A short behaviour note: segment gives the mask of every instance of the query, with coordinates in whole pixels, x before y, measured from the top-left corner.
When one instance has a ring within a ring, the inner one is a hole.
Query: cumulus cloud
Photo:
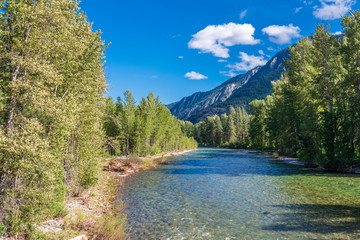
[[[234,64],[228,64],[226,67],[230,69],[229,71],[223,71],[219,73],[223,74],[223,75],[232,77],[237,75],[237,72],[244,71],[248,71],[258,66],[262,66],[266,64],[267,60],[265,59],[264,55],[260,56],[250,55],[244,52],[239,52],[239,57],[242,61]]]
[[[299,8],[295,8],[295,13],[297,13],[304,7],[297,7]]]
[[[241,62],[239,63],[234,63],[236,64],[232,66],[230,65],[228,66],[238,71],[247,71],[252,69],[258,66],[261,66],[266,64],[267,60],[262,56],[248,55],[247,53],[243,52],[239,52],[239,57],[241,60]]]
[[[245,24],[227,23],[229,24],[217,25],[210,25],[205,28],[192,36],[193,37],[188,44],[188,47],[192,49],[199,49],[201,53],[211,53],[217,57],[226,58],[230,57],[228,47],[236,45],[254,45],[260,43],[260,40],[254,38],[255,28],[250,24]]]
[[[246,17],[247,13],[247,10],[244,10],[240,13],[239,18],[242,19],[245,17]]]
[[[184,56],[178,56],[179,59],[184,59]]]
[[[317,18],[323,20],[332,20],[340,18],[345,15],[348,11],[350,11],[352,7],[356,2],[355,0],[320,0],[321,4],[321,7],[317,7],[313,12],[313,15]]]
[[[227,60],[223,59],[219,59],[218,62],[227,62]]]
[[[290,43],[292,38],[297,38],[301,37],[300,32],[300,28],[291,24],[287,25],[289,26],[282,25],[284,26],[272,25],[267,27],[263,29],[262,28],[262,32],[268,35],[270,41],[280,45],[287,43]]]
[[[185,77],[190,79],[191,80],[198,80],[207,79],[208,77],[204,75],[194,71],[192,71],[187,73],[186,72]]]

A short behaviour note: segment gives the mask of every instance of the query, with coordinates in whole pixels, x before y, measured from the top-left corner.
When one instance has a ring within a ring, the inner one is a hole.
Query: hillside
[[[167,106],[173,114],[180,119],[187,120],[195,123],[205,119],[207,116],[211,116],[215,114],[221,114],[227,112],[230,106],[236,107],[239,106],[244,106],[247,110],[248,106],[248,103],[255,99],[262,99],[271,93],[271,82],[279,80],[282,73],[285,69],[282,64],[289,55],[288,49],[286,48],[278,53],[263,66],[260,66],[253,69],[244,74],[241,74],[230,79],[212,90],[205,92],[198,92],[193,94]]]

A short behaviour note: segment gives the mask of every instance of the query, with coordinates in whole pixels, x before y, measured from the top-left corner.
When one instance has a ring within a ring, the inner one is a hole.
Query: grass
[[[99,169],[99,179],[98,184],[85,192],[74,198],[69,201],[83,201],[85,208],[70,209],[68,213],[63,219],[63,230],[55,234],[48,234],[47,239],[69,239],[83,234],[87,235],[88,239],[98,240],[102,239],[117,240],[123,240],[127,238],[126,232],[127,228],[127,219],[124,213],[124,204],[116,199],[119,188],[123,185],[125,179],[118,174],[123,172],[116,168],[118,162],[120,167],[126,167],[134,168],[131,174],[141,169],[145,170],[167,162],[160,157],[158,158],[153,156],[148,158],[140,158],[136,156],[130,156],[126,159],[113,159],[102,164],[107,166],[115,162],[114,169],[108,167],[107,170]]]
[[[123,181],[116,173],[104,171],[100,171],[98,184],[79,196],[68,200],[83,202],[85,208],[76,208],[70,209],[68,214],[63,219],[63,230],[55,234],[54,233],[48,234],[47,239],[69,239],[84,234],[90,239],[95,240],[105,239],[114,240],[122,240],[126,239],[126,216],[123,211],[124,206],[121,202],[115,204],[119,186],[120,188],[123,182]]]

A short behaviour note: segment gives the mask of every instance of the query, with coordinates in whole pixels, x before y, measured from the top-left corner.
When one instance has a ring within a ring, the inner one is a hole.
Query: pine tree
[[[342,91],[343,89],[342,98],[347,100],[342,103],[343,112],[346,117],[341,120],[344,125],[342,136],[342,145],[347,151],[344,157],[351,158],[355,155],[354,145],[356,145],[358,158],[360,155],[360,49],[360,11],[354,11],[342,19],[341,25],[344,27],[344,37],[341,50],[342,54],[344,68],[346,71],[346,75],[344,81],[341,85]]]
[[[315,93],[311,96],[318,101],[320,112],[319,112],[322,117],[321,125],[323,126],[322,132],[323,144],[325,151],[326,165],[338,165],[336,155],[337,115],[337,109],[335,103],[339,94],[338,87],[338,83],[341,82],[343,69],[341,65],[341,60],[339,50],[340,43],[334,36],[330,35],[329,30],[324,28],[321,24],[317,28],[313,37],[313,46],[312,51],[313,65],[316,70],[316,78],[314,83],[315,89],[314,87]]]

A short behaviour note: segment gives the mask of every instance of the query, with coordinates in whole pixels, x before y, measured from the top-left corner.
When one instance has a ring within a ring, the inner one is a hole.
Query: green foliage
[[[195,125],[195,129],[193,130],[195,138],[198,142],[204,145],[220,146],[237,148],[246,146],[246,144],[249,128],[249,116],[244,108],[237,108],[236,110],[231,106],[229,110],[229,115],[225,114],[222,114],[221,117],[215,115],[211,117],[207,117],[207,119]]]
[[[105,119],[103,121],[108,140],[108,149],[114,155],[143,156],[159,154],[165,152],[174,152],[198,147],[196,141],[191,137],[193,133],[193,125],[189,122],[180,121],[171,115],[170,111],[162,104],[159,101],[159,97],[155,98],[154,94],[150,93],[147,98],[143,98],[139,105],[137,106],[131,92],[127,90],[124,94],[124,100],[118,98],[115,111],[111,97],[107,101],[107,106]]]
[[[269,134],[267,130],[268,113],[268,109],[272,103],[272,97],[268,96],[266,100],[255,100],[249,104],[250,112],[252,116],[251,117],[250,125],[249,130],[249,136],[252,148],[265,149],[270,148]]]
[[[250,105],[252,116],[250,126],[250,138],[251,146],[258,148],[273,148],[283,154],[298,156],[310,166],[320,164],[330,170],[342,169],[352,165],[358,165],[360,158],[360,80],[360,54],[358,50],[360,46],[360,12],[354,12],[343,18],[344,36],[339,39],[330,34],[328,29],[319,24],[312,38],[305,38],[298,42],[295,46],[290,48],[290,59],[286,61],[287,71],[283,75],[281,80],[273,84],[272,102],[267,102],[255,100]]]
[[[104,136],[101,123],[105,101],[103,94],[106,88],[103,67],[105,45],[100,36],[100,32],[94,32],[84,13],[80,12],[77,1],[68,0],[40,1],[23,1],[7,0],[2,2],[0,14],[0,62],[0,216],[0,220],[12,235],[22,232],[35,233],[32,226],[48,217],[64,215],[64,195],[78,193],[96,182],[99,160],[101,156]]]
[[[1,237],[5,234],[6,226],[2,223],[0,223],[0,237]]]

